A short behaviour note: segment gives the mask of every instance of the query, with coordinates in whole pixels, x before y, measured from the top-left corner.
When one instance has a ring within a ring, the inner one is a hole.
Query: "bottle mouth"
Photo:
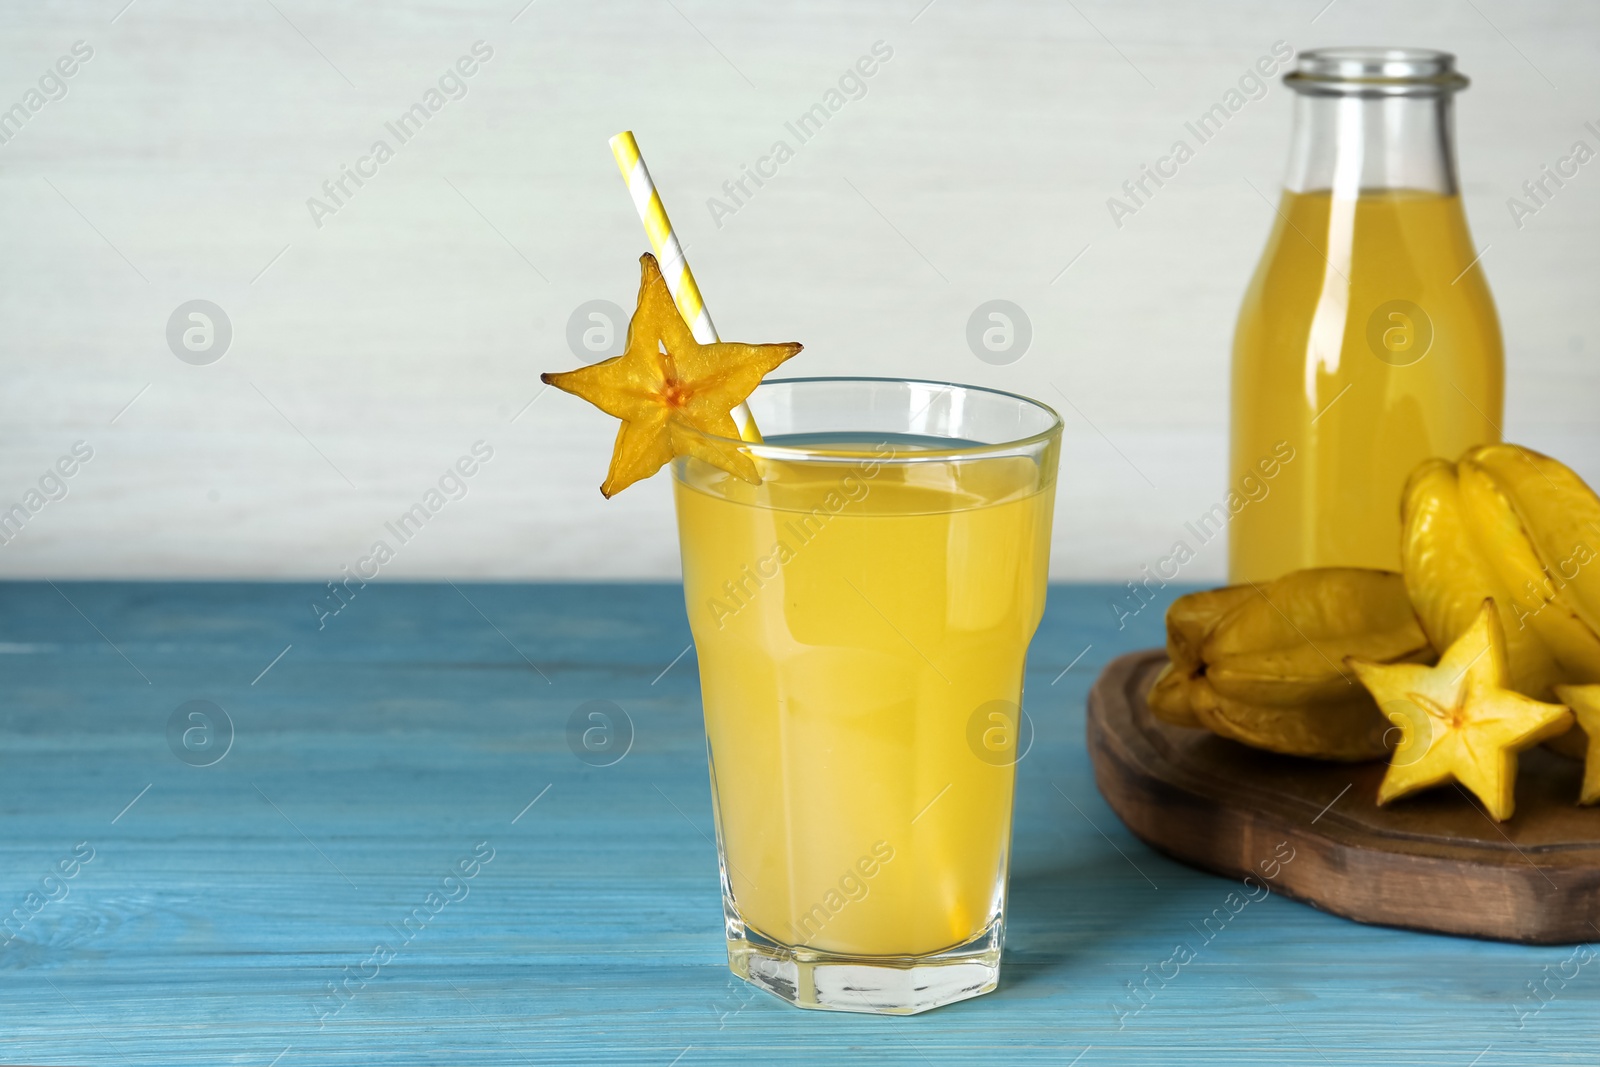
[[[1442,95],[1466,88],[1470,81],[1455,68],[1455,57],[1452,53],[1429,49],[1366,47],[1353,46],[1315,49],[1298,53],[1296,69],[1283,77],[1285,84],[1299,93],[1314,95],[1381,97]]]

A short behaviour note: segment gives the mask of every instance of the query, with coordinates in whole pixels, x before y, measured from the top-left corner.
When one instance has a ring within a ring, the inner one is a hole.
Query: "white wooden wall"
[[[566,330],[573,310],[594,299],[631,307],[643,238],[605,143],[619,129],[638,132],[724,337],[806,342],[794,372],[929,376],[1017,389],[1058,405],[1068,422],[1053,567],[1061,578],[1130,577],[1223,492],[1227,362],[1234,315],[1272,217],[1254,186],[1273,196],[1287,150],[1288,94],[1279,84],[1243,109],[1137,214],[1115,227],[1105,202],[1281,39],[1298,49],[1337,43],[1390,43],[1451,48],[1475,84],[1459,101],[1460,156],[1471,220],[1504,321],[1509,357],[1508,436],[1553,452],[1600,480],[1599,162],[1589,164],[1536,216],[1515,225],[1505,201],[1580,138],[1600,149],[1600,7],[1575,1],[1118,3],[927,0],[777,4],[700,0],[325,3],[291,0],[81,0],[45,5],[8,1],[0,21],[0,110],[21,101],[80,40],[93,51],[0,149],[0,511],[25,497],[77,441],[93,452],[0,552],[3,576],[337,576],[480,440],[494,455],[384,569],[385,577],[665,577],[677,573],[675,534],[664,476],[605,503],[598,493],[615,424],[571,398],[539,392],[538,371],[575,365]],[[1033,325],[1031,349],[1008,366],[979,361],[965,339],[971,311],[991,298],[1021,305]],[[233,328],[229,350],[209,366],[181,362],[167,344],[168,317],[195,298],[219,305]],[[892,53],[806,144],[785,129],[878,42]],[[406,144],[386,129],[480,41],[492,53]],[[715,220],[706,202],[782,138],[796,153],[733,213]],[[395,152],[331,214],[314,220],[306,202],[383,138]],[[1220,541],[1185,573],[1198,581],[1223,573]]]

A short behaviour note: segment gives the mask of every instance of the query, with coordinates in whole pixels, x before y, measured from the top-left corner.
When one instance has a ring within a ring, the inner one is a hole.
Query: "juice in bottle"
[[[1498,320],[1459,199],[1450,136],[1450,95],[1465,84],[1445,53],[1410,50],[1329,49],[1301,54],[1299,69],[1285,80],[1299,92],[1289,176],[1271,236],[1238,318],[1233,360],[1230,486],[1240,504],[1230,522],[1230,577],[1260,582],[1301,567],[1343,565],[1398,569],[1401,491],[1412,468],[1430,456],[1456,457],[1473,444],[1499,440],[1504,369]]]

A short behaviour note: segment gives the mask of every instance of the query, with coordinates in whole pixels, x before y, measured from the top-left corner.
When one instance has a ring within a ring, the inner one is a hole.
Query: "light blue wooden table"
[[[1111,587],[1056,587],[1033,649],[1026,702],[1038,739],[1020,766],[1010,924],[1002,986],[995,994],[916,1017],[893,1019],[797,1011],[735,980],[726,972],[694,659],[675,586],[370,585],[318,630],[307,584],[25,584],[0,585],[0,910],[0,1062],[11,1064],[698,1064],[845,1063],[1474,1065],[1600,1063],[1600,964],[1569,948],[1525,948],[1361,927],[1274,896],[1247,905],[1206,941],[1199,928],[1238,886],[1167,861],[1133,840],[1097,796],[1083,748],[1084,693],[1110,656],[1160,641],[1160,603],[1115,629]],[[569,715],[587,700],[613,700],[633,721],[632,749],[613,766],[589,766],[567,744]],[[1182,943],[1200,950],[1137,1009],[1130,990]],[[203,720],[182,719],[169,744],[169,720],[188,701],[212,701],[232,722],[231,748],[213,711],[209,749]]]

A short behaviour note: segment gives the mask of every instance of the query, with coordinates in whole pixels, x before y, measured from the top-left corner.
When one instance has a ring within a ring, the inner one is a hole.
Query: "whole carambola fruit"
[[[1337,760],[1378,758],[1389,749],[1392,731],[1367,693],[1342,667],[1345,656],[1354,655],[1377,662],[1431,661],[1434,653],[1410,608],[1402,578],[1398,573],[1355,568],[1316,568],[1291,573],[1264,585],[1249,584],[1191,594],[1174,602],[1168,613],[1168,664],[1147,698],[1153,712],[1168,722],[1198,726],[1253,747],[1299,756]]]

